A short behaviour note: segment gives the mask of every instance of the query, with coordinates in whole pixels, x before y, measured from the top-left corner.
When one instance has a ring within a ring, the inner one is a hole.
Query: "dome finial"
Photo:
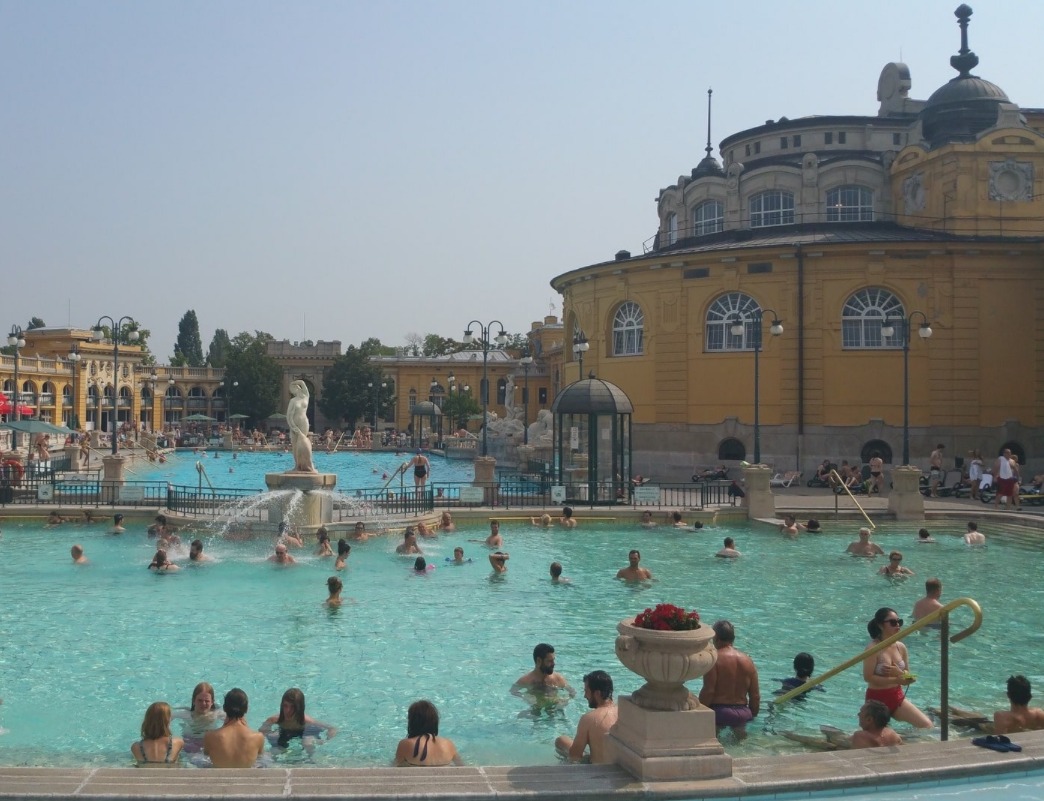
[[[711,142],[711,110],[712,88],[708,88],[707,92],[708,98],[707,138],[707,144],[705,149],[707,158],[711,157],[713,149]]]
[[[967,32],[969,20],[973,13],[972,8],[966,4],[961,4],[954,12],[961,30],[961,48],[958,55],[950,57],[950,65],[960,73],[959,77],[966,78],[970,76],[970,72],[979,62],[977,55],[969,49]]]

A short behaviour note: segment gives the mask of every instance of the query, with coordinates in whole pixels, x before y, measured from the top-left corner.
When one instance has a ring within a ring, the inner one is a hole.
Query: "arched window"
[[[794,224],[794,195],[790,192],[779,190],[770,190],[753,196],[750,200],[750,226],[754,228]]]
[[[861,459],[864,464],[868,463],[875,455],[879,456],[885,464],[892,464],[892,451],[890,445],[886,442],[882,440],[871,440],[864,444],[861,450]]]
[[[744,444],[740,440],[733,438],[724,439],[719,445],[718,452],[718,459],[721,461],[727,461],[731,460],[738,461],[742,461],[747,457]]]
[[[62,392],[63,402],[63,406],[66,406],[72,404],[72,395],[73,397],[72,388],[68,385],[64,385]]]
[[[1005,449],[1010,450],[1013,457],[1015,457],[1020,465],[1026,465],[1026,457],[1025,450],[1019,441],[1007,441],[998,449],[998,457],[1002,454]]]
[[[706,324],[706,338],[705,351],[716,351],[748,350],[753,348],[755,335],[753,317],[754,313],[760,309],[759,304],[751,297],[743,293],[735,292],[718,297],[711,305],[707,313]],[[736,336],[731,331],[731,327],[738,318],[745,320],[743,335]]]
[[[614,317],[613,326],[613,355],[618,356],[643,354],[644,315],[639,305],[631,300],[621,304]]]
[[[666,219],[666,232],[668,244],[672,245],[676,243],[678,239],[678,218],[676,213],[670,213]]]
[[[842,317],[842,347],[848,349],[864,349],[897,348],[902,347],[903,337],[902,327],[897,325],[892,336],[885,338],[880,330],[886,318],[905,318],[905,309],[897,297],[888,290],[880,288],[865,288],[853,294],[844,305]]]
[[[874,217],[873,203],[874,199],[873,192],[867,187],[856,185],[844,185],[828,191],[826,197],[826,221],[834,222],[873,221]]]
[[[132,392],[130,388],[126,386],[121,386],[119,390],[119,397],[122,402],[130,403],[132,398]]]
[[[694,208],[692,214],[692,225],[693,235],[700,236],[719,232],[723,230],[724,212],[724,205],[718,201],[707,201]]]

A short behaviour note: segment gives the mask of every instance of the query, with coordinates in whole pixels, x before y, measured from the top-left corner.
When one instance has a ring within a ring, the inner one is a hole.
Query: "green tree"
[[[228,354],[231,347],[231,341],[226,330],[221,328],[216,329],[208,349],[207,363],[212,367],[218,368],[222,368],[226,366]]]
[[[463,343],[456,341],[451,338],[446,338],[436,334],[428,333],[424,338],[423,343],[422,356],[431,357],[445,355],[461,351],[466,347]]]
[[[33,316],[30,320],[26,327],[26,330],[32,330],[46,327],[46,324],[41,318]]]
[[[142,352],[141,363],[145,366],[153,366],[157,363],[149,348],[148,341],[151,335],[151,331],[140,326],[137,321],[132,318],[121,328],[121,344],[139,346]],[[107,325],[102,325],[102,335],[103,339],[111,341],[112,337],[112,329]],[[132,342],[127,339],[127,334],[132,330],[137,332],[138,338]]]
[[[356,428],[359,420],[372,420],[374,409],[375,396],[380,409],[387,409],[393,393],[393,387],[381,387],[382,374],[379,366],[370,364],[362,349],[350,345],[325,373],[323,383],[323,394],[319,404],[320,408],[329,419],[347,422],[348,428]]]
[[[171,364],[187,365],[193,367],[204,367],[201,338],[197,316],[194,310],[189,310],[184,314],[179,323],[179,331],[175,346],[174,358]]]
[[[225,367],[225,378],[228,386],[234,381],[239,381],[234,400],[236,413],[248,415],[247,425],[256,425],[267,418],[278,410],[282,379],[282,368],[274,359],[267,355],[266,344],[273,338],[265,332],[257,331],[253,335],[243,331],[232,339],[228,349]]]
[[[370,358],[378,356],[396,356],[396,351],[394,347],[383,345],[378,338],[371,337],[366,340],[360,345],[359,349],[366,358]]]
[[[442,398],[440,407],[443,413],[449,420],[453,421],[453,425],[459,428],[465,428],[469,417],[481,413],[481,406],[478,402],[470,393],[462,394],[452,392]]]

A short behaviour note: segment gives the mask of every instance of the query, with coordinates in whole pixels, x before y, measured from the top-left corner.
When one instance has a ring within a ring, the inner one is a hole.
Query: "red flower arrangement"
[[[700,625],[700,617],[698,612],[694,611],[689,612],[677,606],[670,604],[659,604],[653,609],[647,608],[636,616],[633,625],[639,628],[667,631],[682,631],[698,629]]]

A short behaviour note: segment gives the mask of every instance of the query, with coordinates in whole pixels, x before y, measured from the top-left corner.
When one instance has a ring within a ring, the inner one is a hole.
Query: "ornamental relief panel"
[[[990,201],[1006,201],[1031,200],[1034,177],[1032,162],[1018,162],[1010,158],[1002,162],[989,162],[989,171],[988,196]]]

